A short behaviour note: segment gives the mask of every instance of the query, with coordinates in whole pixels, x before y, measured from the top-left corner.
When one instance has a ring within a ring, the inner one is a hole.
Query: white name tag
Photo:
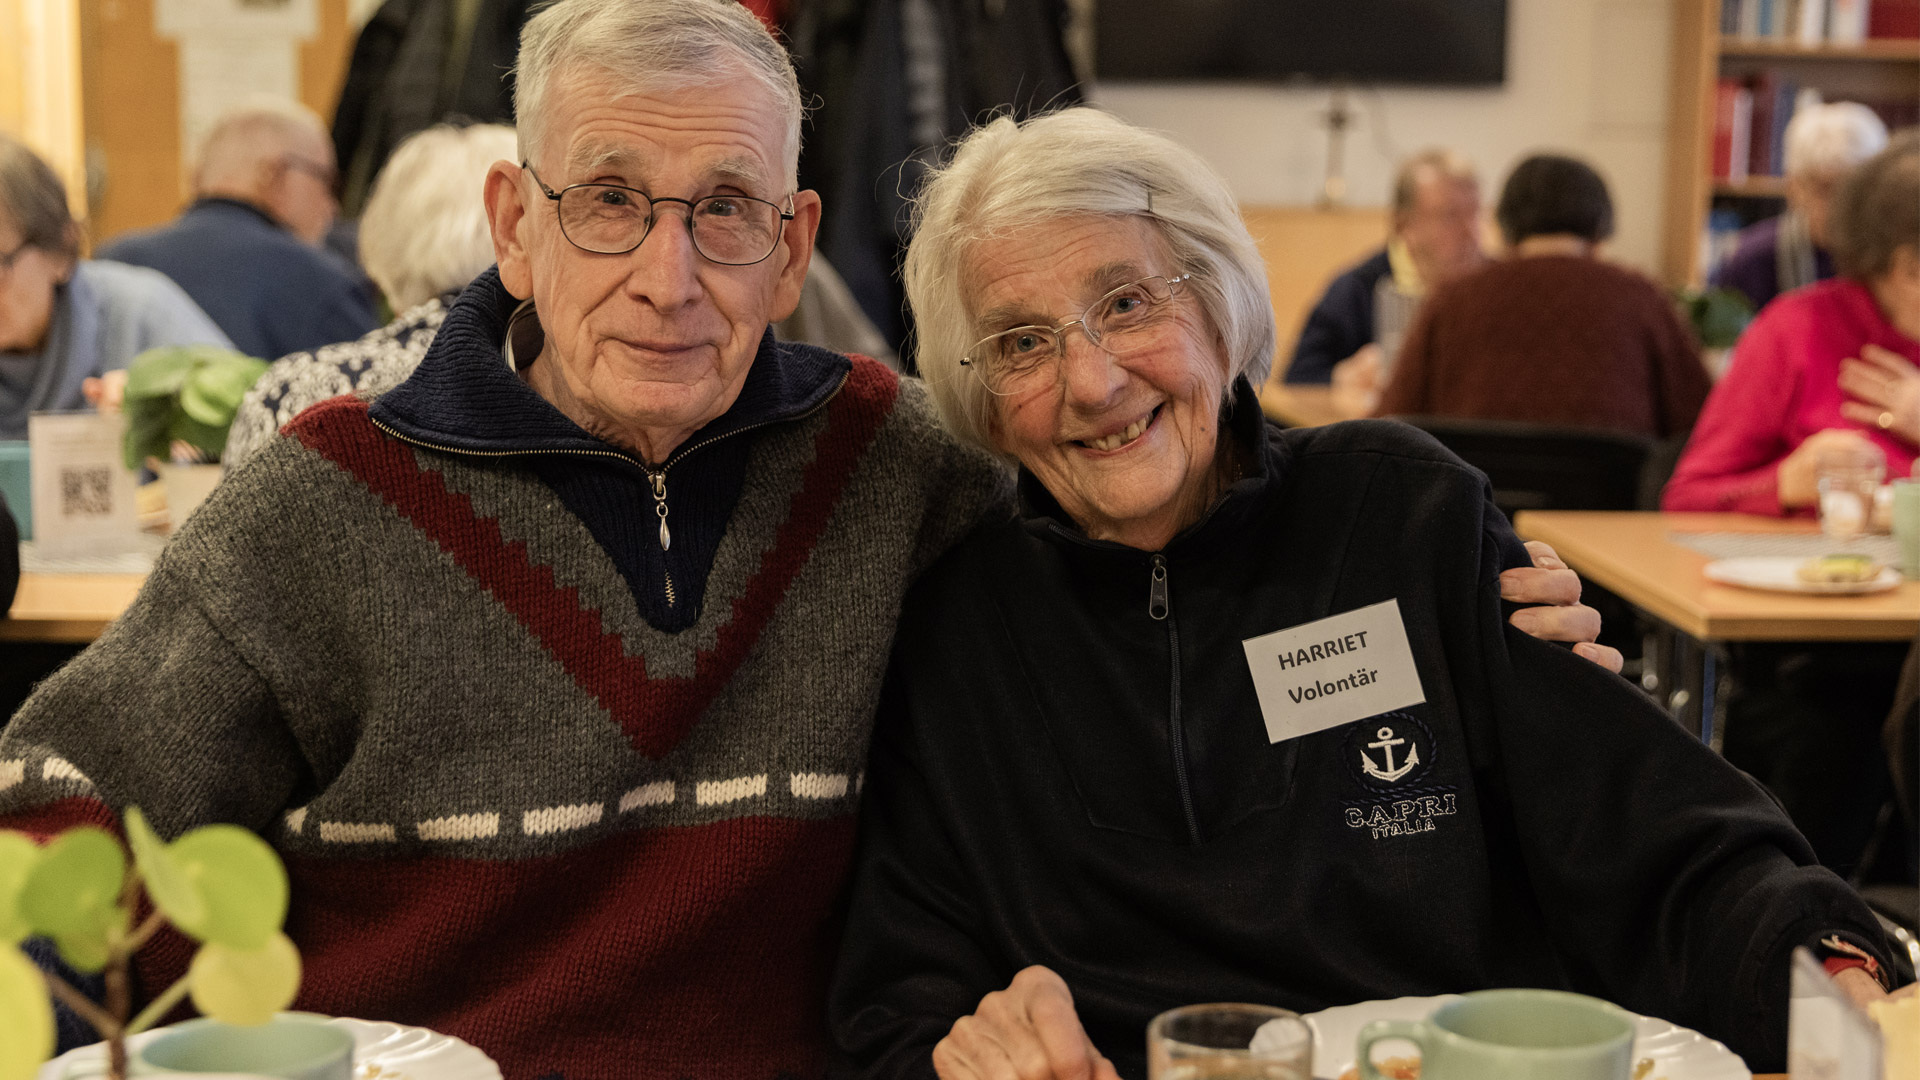
[[[1425,701],[1396,599],[1242,641],[1271,743],[1279,742]]]

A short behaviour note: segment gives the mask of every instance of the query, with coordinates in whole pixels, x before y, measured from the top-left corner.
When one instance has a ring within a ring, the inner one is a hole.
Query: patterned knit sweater
[[[824,1071],[824,989],[870,724],[901,598],[910,580],[1007,491],[1001,469],[942,434],[921,387],[859,357],[821,407],[748,435],[744,480],[718,537],[697,618],[676,633],[650,625],[614,557],[522,456],[437,451],[396,438],[365,401],[346,397],[312,408],[222,484],[167,548],[133,607],[84,654],[42,686],[0,738],[0,826],[44,833],[138,804],[166,836],[215,820],[258,829],[286,858],[294,886],[288,929],[306,960],[298,1008],[423,1025],[468,1039],[498,1059],[508,1077],[807,1077]],[[508,297],[485,277],[461,298],[417,378],[507,376],[498,351]],[[138,958],[142,993],[153,995],[184,969],[185,941],[161,938]],[[770,338],[755,365],[783,357]]]

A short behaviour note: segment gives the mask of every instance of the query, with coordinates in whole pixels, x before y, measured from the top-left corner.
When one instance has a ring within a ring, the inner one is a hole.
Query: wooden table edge
[[[1873,622],[1848,620],[1833,622],[1810,632],[1803,617],[1713,616],[1673,602],[1666,596],[1643,589],[1609,558],[1586,558],[1573,568],[1586,580],[1610,590],[1637,608],[1700,641],[1895,641],[1920,635],[1920,614],[1912,618],[1891,617]],[[1558,516],[1542,521],[1541,514],[1604,513],[1634,513],[1594,511],[1521,511],[1515,518],[1515,532],[1524,540],[1538,540],[1551,545],[1573,566],[1581,543],[1566,532]],[[1712,560],[1699,554],[1701,566]],[[1884,628],[1892,622],[1894,631]]]

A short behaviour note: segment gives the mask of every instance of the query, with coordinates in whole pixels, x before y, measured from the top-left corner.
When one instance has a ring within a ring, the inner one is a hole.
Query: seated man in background
[[[239,405],[221,461],[230,472],[271,440],[278,429],[307,408],[329,398],[358,391],[370,396],[400,385],[420,363],[451,306],[467,284],[493,264],[494,253],[483,194],[484,179],[493,162],[517,157],[514,129],[504,125],[482,124],[462,128],[439,124],[412,135],[398,146],[373,185],[361,222],[360,258],[369,277],[378,285],[396,318],[364,337],[282,357],[261,376]]]
[[[1407,159],[1398,170],[1393,187],[1392,230],[1386,247],[1334,279],[1303,327],[1284,381],[1295,384],[1328,384],[1375,394],[1421,301],[1429,290],[1479,266],[1484,260],[1479,236],[1481,207],[1479,182],[1471,163],[1452,151],[1432,148]],[[1352,411],[1363,414],[1369,410],[1358,406]]]
[[[1787,207],[1785,214],[1759,221],[1740,232],[1736,249],[1714,271],[1711,284],[1742,292],[1758,311],[1778,294],[1835,276],[1835,263],[1830,253],[1829,220],[1834,194],[1853,168],[1885,147],[1889,135],[1883,121],[1868,107],[1851,101],[1799,107],[1783,133]]]
[[[204,309],[243,353],[268,359],[360,336],[376,326],[372,305],[350,263],[320,246],[335,215],[333,150],[324,127],[310,111],[292,103],[265,99],[231,110],[216,121],[201,145],[192,181],[196,201],[172,224],[120,237],[102,249],[98,257],[157,269],[173,279]]]
[[[1661,287],[1642,275],[1598,258],[1598,248],[1613,232],[1613,207],[1604,180],[1584,162],[1556,155],[1535,155],[1518,164],[1503,188],[1497,214],[1508,256],[1442,287],[1423,305],[1395,363],[1376,414],[1522,421],[1614,430],[1661,438],[1690,429],[1711,386],[1695,340]]]

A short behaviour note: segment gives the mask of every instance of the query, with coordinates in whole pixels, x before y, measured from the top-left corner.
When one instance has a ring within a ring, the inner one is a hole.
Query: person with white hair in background
[[[334,153],[324,125],[310,110],[291,102],[262,97],[220,115],[200,145],[193,180],[194,202],[173,223],[119,237],[102,249],[98,257],[159,270],[177,282],[245,353],[268,359],[360,336],[376,326],[372,304],[353,265],[321,245],[336,213]]]
[[[221,462],[230,472],[270,440],[278,429],[310,406],[344,393],[379,394],[402,383],[419,364],[450,307],[465,286],[494,262],[494,251],[481,188],[493,162],[516,157],[515,132],[505,125],[480,124],[463,127],[439,125],[414,134],[397,148],[376,180],[360,222],[361,263],[396,315],[390,323],[357,339],[288,355],[276,361],[241,401]]]
[[[1787,212],[1757,223],[1741,231],[1735,250],[1713,272],[1711,284],[1745,294],[1757,311],[1779,294],[1835,276],[1836,267],[1829,250],[1829,218],[1834,195],[1849,173],[1860,163],[1878,153],[1889,141],[1884,121],[1868,107],[1851,101],[1804,106],[1795,112],[1784,134]]]

